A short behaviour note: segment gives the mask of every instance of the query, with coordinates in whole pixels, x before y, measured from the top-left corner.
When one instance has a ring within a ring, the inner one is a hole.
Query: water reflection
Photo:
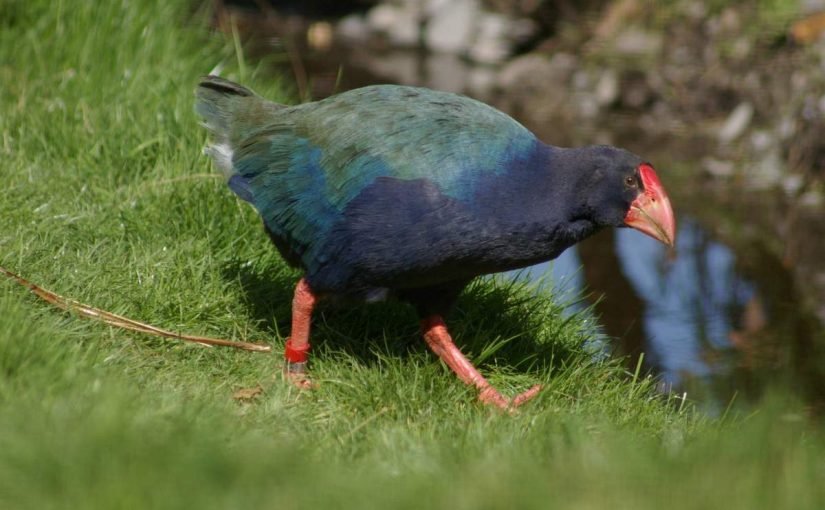
[[[608,335],[618,340],[617,351],[637,358],[644,351],[646,366],[660,375],[663,389],[696,390],[696,384],[711,386],[714,378],[726,378],[742,361],[742,357],[749,349],[749,337],[764,328],[767,321],[755,283],[738,273],[735,253],[726,245],[713,239],[693,218],[681,216],[677,239],[677,256],[671,258],[665,245],[627,228],[604,233],[564,252],[556,261],[532,267],[526,272],[530,278],[545,281],[549,270],[553,287],[576,310],[588,305],[575,297],[589,295]]]
[[[736,274],[734,253],[727,247],[713,240],[694,221],[683,221],[677,248],[679,255],[669,264],[663,262],[665,255],[664,249],[654,240],[623,230],[616,235],[616,250],[622,265],[623,274],[629,279],[636,292],[645,301],[644,328],[649,344],[648,351],[668,382],[679,385],[683,373],[707,377],[713,370],[706,359],[715,352],[722,352],[732,349],[730,335],[737,329],[742,309],[755,295],[754,285]],[[724,366],[717,365],[717,370],[725,370]]]

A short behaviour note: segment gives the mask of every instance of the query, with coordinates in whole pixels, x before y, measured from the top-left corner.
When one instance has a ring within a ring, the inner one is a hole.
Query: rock
[[[466,87],[468,92],[471,96],[479,98],[486,101],[489,97],[496,86],[497,78],[497,72],[493,68],[476,66],[469,70]]]
[[[605,7],[600,19],[593,32],[597,39],[607,39],[614,35],[620,27],[626,26],[631,19],[638,16],[642,7],[641,3],[637,0],[618,0],[608,3]]]
[[[370,29],[374,31],[385,32],[391,29],[402,15],[402,8],[398,6],[389,4],[377,4],[374,8],[370,9],[367,15],[367,23]]]
[[[619,79],[617,73],[612,69],[606,69],[601,75],[595,89],[595,98],[600,107],[605,107],[611,105],[618,99],[620,91],[619,88]]]
[[[808,73],[800,69],[795,69],[792,73],[790,77],[790,85],[793,93],[797,94],[802,93],[808,89],[811,81],[811,78]]]
[[[801,206],[810,208],[815,209],[821,208],[825,203],[825,197],[820,191],[816,190],[811,190],[804,193],[799,197],[798,202]]]
[[[789,140],[796,135],[796,120],[791,116],[787,115],[782,118],[777,128],[777,133],[781,141],[785,141]]]
[[[744,36],[736,39],[731,48],[731,54],[735,59],[742,60],[746,60],[751,56],[753,48],[753,43],[750,36]]]
[[[683,6],[684,12],[686,15],[694,21],[699,21],[704,20],[707,16],[707,7],[703,1],[699,0],[694,1],[690,2]]]
[[[419,27],[420,13],[415,4],[404,4],[400,6],[389,4],[378,4],[367,13],[367,24],[372,31],[384,34],[394,44],[400,46],[414,46],[418,44],[420,39],[420,32]]]
[[[745,175],[751,188],[758,189],[766,189],[774,187],[780,184],[785,173],[785,164],[781,157],[779,149],[774,149],[762,156],[756,161],[749,163],[745,168]]]
[[[728,33],[739,33],[741,28],[742,21],[740,15],[736,9],[732,7],[727,7],[719,14],[719,27],[721,31]]]
[[[508,63],[500,70],[497,85],[503,90],[510,90],[521,89],[541,91],[566,92],[569,79],[578,64],[575,56],[565,53],[558,53],[549,58],[539,53],[532,53],[517,58]]]
[[[573,99],[574,94],[570,86],[572,75],[578,64],[576,57],[565,53],[558,53],[549,58],[543,54],[531,53],[514,59],[500,70],[497,82],[498,89],[502,92],[499,96],[502,101],[499,107],[512,112],[520,112],[524,118],[539,119],[545,123],[551,118],[575,119],[577,105]],[[555,126],[548,126],[547,130],[552,130]]]
[[[789,196],[793,196],[797,194],[802,188],[804,184],[804,180],[801,174],[791,174],[784,177],[781,182],[781,186],[785,193]]]
[[[615,39],[613,43],[613,51],[626,56],[649,57],[657,56],[662,48],[662,36],[653,32],[649,32],[637,27],[632,27],[621,32]]]
[[[342,37],[353,41],[366,40],[371,32],[368,24],[364,17],[356,14],[352,14],[341,19],[336,26],[336,33]]]
[[[717,178],[729,178],[734,174],[735,166],[733,162],[729,161],[716,159],[711,157],[705,157],[701,163],[703,169],[710,175]]]
[[[480,5],[478,0],[452,0],[446,1],[432,1],[428,10],[428,18],[425,37],[426,45],[431,51],[458,54],[466,52],[470,47],[477,18],[480,12]]]
[[[508,35],[511,23],[509,19],[502,15],[486,13],[480,15],[477,23],[476,32],[473,43],[469,49],[468,56],[473,60],[480,63],[493,64],[503,62],[512,52],[512,44]]]
[[[763,152],[776,145],[773,135],[769,131],[763,130],[754,131],[750,136],[750,142],[751,146],[755,152]]]
[[[590,92],[592,89],[592,85],[593,81],[590,72],[586,69],[579,69],[573,73],[571,82],[572,88],[577,91],[584,92]]]
[[[807,14],[811,14],[816,13],[821,11],[825,11],[825,0],[802,0],[800,3],[800,11]]]
[[[439,53],[428,56],[425,62],[427,81],[426,86],[438,90],[457,93],[464,93],[467,87],[468,69],[468,63],[455,54],[451,53]]]
[[[803,106],[801,113],[802,119],[809,121],[814,121],[818,120],[820,116],[819,109],[818,100],[814,97],[810,95],[806,96],[804,101]]]
[[[719,141],[723,143],[729,143],[742,135],[749,125],[752,119],[754,112],[754,106],[749,102],[743,102],[738,105],[728,117],[718,134]]]
[[[585,119],[593,119],[597,117],[600,111],[599,104],[595,97],[592,94],[580,93],[574,95],[575,105],[579,115]]]

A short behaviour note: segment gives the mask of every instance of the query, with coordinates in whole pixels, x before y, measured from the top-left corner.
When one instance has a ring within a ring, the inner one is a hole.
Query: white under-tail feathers
[[[196,91],[196,111],[203,119],[202,125],[210,132],[210,142],[204,149],[204,153],[211,158],[227,180],[229,187],[242,199],[252,202],[254,193],[248,180],[239,175],[234,165],[234,160],[236,145],[235,135],[249,130],[263,116],[282,107],[264,100],[248,89],[236,83],[214,76],[208,76],[203,78]]]
[[[215,129],[206,122],[201,124],[208,129],[216,141],[204,147],[203,153],[211,158],[225,178],[230,188],[241,198],[249,202],[253,201],[253,195],[247,181],[239,176],[234,168],[233,159],[234,152],[226,134]]]
[[[226,121],[220,122],[214,121],[224,116],[223,112],[216,111],[215,106],[206,103],[202,98],[196,106],[196,111],[205,119],[200,124],[209,131],[212,141],[203,148],[203,153],[211,158],[227,180],[234,174],[232,162],[233,154],[233,150],[228,139]]]
[[[226,140],[218,143],[214,143],[206,146],[203,150],[204,154],[209,155],[227,180],[230,179],[235,172],[232,161],[233,159],[233,151],[230,145]]]
[[[196,106],[196,111],[205,119],[200,124],[209,131],[212,141],[203,148],[203,153],[211,158],[227,180],[234,174],[232,161],[233,155],[233,150],[229,142],[227,131],[226,121],[220,122],[214,122],[223,115],[223,112],[216,111],[215,107],[205,102],[201,97]]]
[[[228,180],[235,174],[233,167],[233,149],[229,139],[229,134],[233,124],[233,117],[237,101],[254,94],[243,87],[215,76],[206,77],[196,91],[197,100],[195,107],[196,112],[203,118],[201,125],[209,131],[211,136],[211,142],[204,148],[203,152],[214,160],[216,165]],[[209,85],[210,81],[218,85],[217,89]],[[221,90],[222,86],[226,90]]]

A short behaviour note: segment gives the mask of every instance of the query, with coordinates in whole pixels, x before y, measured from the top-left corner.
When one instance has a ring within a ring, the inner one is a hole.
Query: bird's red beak
[[[624,220],[625,224],[642,232],[672,247],[675,241],[675,220],[670,201],[653,168],[648,164],[642,164],[638,168],[644,190],[637,197],[632,203]]]

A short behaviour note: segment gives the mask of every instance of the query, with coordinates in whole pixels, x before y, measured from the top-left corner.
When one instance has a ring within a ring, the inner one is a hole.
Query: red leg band
[[[303,363],[307,362],[308,358],[308,353],[310,349],[309,343],[307,343],[301,348],[293,348],[292,343],[292,339],[290,338],[286,341],[284,355],[287,361],[294,363]]]

